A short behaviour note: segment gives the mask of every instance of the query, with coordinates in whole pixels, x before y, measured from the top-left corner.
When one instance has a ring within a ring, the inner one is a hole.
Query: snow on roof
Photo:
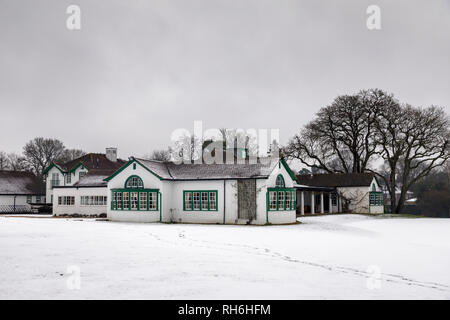
[[[176,164],[172,162],[164,162],[153,160],[138,159],[134,158],[140,163],[148,169],[163,179],[174,180],[221,179],[257,178],[261,178],[268,177],[280,159],[277,158],[263,158],[254,164],[245,163],[219,164]]]
[[[109,176],[109,174],[93,173],[89,173],[81,177],[79,181],[74,184],[74,186],[81,187],[96,187],[94,186],[103,187],[107,187],[107,182],[103,180]]]
[[[8,194],[15,195],[13,194],[40,195],[45,194],[43,187],[43,183],[39,183],[36,177],[33,173],[18,171],[10,171],[0,170],[0,194]]]

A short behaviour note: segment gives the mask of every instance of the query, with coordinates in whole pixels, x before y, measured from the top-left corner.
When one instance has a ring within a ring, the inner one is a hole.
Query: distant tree
[[[394,105],[380,113],[376,123],[376,143],[381,147],[377,152],[383,159],[388,167],[388,176],[384,174],[378,174],[384,181],[391,198],[391,212],[400,213],[403,207],[407,192],[416,182],[425,177],[435,168],[443,166],[450,157],[449,146],[450,141],[449,120],[443,109],[434,106],[427,108],[415,108],[408,105],[401,106]],[[396,199],[396,187],[401,188],[399,199]]]
[[[30,169],[28,165],[27,164],[25,157],[22,156],[15,153],[10,153],[7,155],[8,165],[11,170],[18,171],[27,171]]]
[[[49,138],[37,137],[27,143],[23,148],[24,152],[25,162],[36,175],[38,178],[43,179],[43,171],[49,166],[51,162],[62,158],[64,154],[65,149],[64,145],[60,140],[54,139]]]
[[[146,156],[145,157],[145,158],[153,160],[162,161],[166,162],[171,160],[171,155],[172,151],[170,147],[167,149],[154,150],[150,155]]]
[[[78,149],[64,149],[60,157],[54,160],[57,162],[64,163],[81,157],[86,154],[86,152],[82,150]]]
[[[8,158],[5,152],[1,151],[0,152],[0,170],[7,170],[9,169]]]

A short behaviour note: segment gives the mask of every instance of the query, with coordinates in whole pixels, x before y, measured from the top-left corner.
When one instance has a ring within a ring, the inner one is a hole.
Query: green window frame
[[[369,206],[383,206],[384,204],[384,197],[383,192],[372,191],[370,192],[369,193]]]
[[[296,190],[292,188],[268,188],[267,195],[266,203],[267,211],[290,211],[296,209]]]
[[[218,190],[183,190],[183,211],[218,211]]]
[[[111,201],[110,206],[111,210],[118,211],[159,211],[159,189],[111,189]]]
[[[143,189],[144,187],[143,181],[139,176],[135,175],[130,175],[132,176],[128,177],[124,185],[124,188],[139,189]]]
[[[69,184],[71,183],[71,173],[69,173],[71,172],[67,173],[66,179],[66,183]]]
[[[283,188],[285,187],[285,182],[284,177],[280,174],[279,174],[276,179],[276,187]]]

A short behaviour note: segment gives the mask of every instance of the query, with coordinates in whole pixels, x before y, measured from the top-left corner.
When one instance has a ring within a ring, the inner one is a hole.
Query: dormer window
[[[279,174],[276,179],[276,187],[280,187],[284,188],[285,186],[285,182],[283,176],[280,174]]]

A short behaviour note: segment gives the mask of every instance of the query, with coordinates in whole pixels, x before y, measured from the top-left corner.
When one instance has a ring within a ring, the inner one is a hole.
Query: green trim
[[[266,208],[267,212],[270,211],[291,211],[296,209],[296,189],[294,188],[267,188],[266,199]],[[270,192],[275,192],[276,196],[276,209],[271,209],[270,206]],[[280,193],[283,193],[283,207],[281,210],[280,207]],[[288,207],[287,205],[287,199],[286,194],[290,193],[290,203]]]
[[[134,163],[136,163],[138,164],[146,170],[151,173],[155,176],[160,180],[163,180],[162,177],[161,177],[149,169],[144,165],[134,158],[130,159],[130,160],[117,170],[110,176],[104,179],[104,181],[109,181],[120,173],[124,170],[130,165]]]
[[[383,192],[379,191],[370,191],[369,194],[369,207],[376,206],[383,206],[384,204],[384,197]]]
[[[183,190],[183,211],[218,211],[218,190]],[[198,191],[199,195],[199,209],[197,210],[194,209],[194,200],[193,193]],[[202,206],[202,193],[207,193],[207,203],[208,205],[207,209],[203,209]],[[216,204],[215,209],[211,209],[210,204],[211,204],[210,197],[210,193],[215,193],[215,200]],[[191,209],[187,209],[186,206],[186,193],[190,193],[191,195]]]
[[[51,162],[51,163],[43,172],[43,174],[47,174],[53,167],[56,167],[60,172],[64,174],[65,173],[67,172],[63,171],[60,167],[55,164],[56,163]]]
[[[290,168],[284,159],[285,158],[281,158],[280,161],[281,163],[284,167],[287,172],[294,182],[298,183],[297,179],[295,175]]]
[[[68,171],[66,172],[70,173],[76,171],[77,168],[81,166],[84,169],[89,171],[84,164],[81,161],[79,162],[73,167]]]
[[[159,193],[160,195],[159,189],[153,189],[133,188],[135,189],[128,188],[123,189],[111,189],[111,195],[112,199],[111,206],[111,210],[116,211],[135,211],[139,212],[152,211],[152,212],[156,211],[160,211],[159,206]],[[140,197],[140,193],[146,193],[146,209],[141,211]],[[150,200],[149,194],[154,192],[155,196],[154,202],[156,200],[156,206],[154,209],[150,209],[150,203],[149,198]],[[136,209],[131,209],[131,193],[137,193],[136,205]],[[121,209],[117,208],[117,202],[116,204],[116,208],[114,208],[114,200],[118,201],[116,196],[120,194],[121,200]],[[128,206],[124,208],[124,193],[128,193]]]

